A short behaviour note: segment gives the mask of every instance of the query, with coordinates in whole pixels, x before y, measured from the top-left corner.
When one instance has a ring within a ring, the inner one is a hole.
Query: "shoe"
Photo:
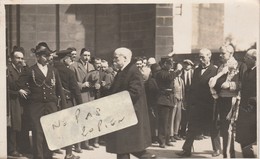
[[[179,155],[177,156],[184,157],[190,157],[191,156],[191,152],[189,152],[184,150],[175,154]]]
[[[52,152],[58,154],[63,154],[63,152],[59,149],[55,150]]]
[[[203,136],[201,135],[199,135],[195,137],[195,140],[202,140],[203,138]]]
[[[159,147],[161,148],[165,148],[166,147],[165,144],[160,144]]]
[[[178,135],[174,135],[173,138],[176,140],[181,140],[181,139]]]
[[[82,153],[82,149],[79,147],[75,147],[75,150],[73,150],[77,153]]]
[[[66,155],[64,159],[80,159],[80,157],[78,156],[73,155],[75,154],[69,154],[71,155]]]
[[[99,148],[99,144],[98,143],[94,143],[93,147],[94,145],[94,148]]]
[[[20,153],[16,151],[14,151],[8,155],[11,155],[9,156],[16,157],[22,157],[24,156]]]
[[[165,144],[168,146],[173,146],[173,144],[169,142]]]
[[[154,154],[149,153],[151,152],[147,152],[146,150],[137,158],[142,159],[152,159],[156,158],[156,155]]]
[[[212,157],[216,157],[220,155],[220,150],[217,150],[212,153]]]
[[[94,147],[89,145],[87,146],[82,147],[83,149],[90,150],[94,150]]]
[[[171,143],[172,142],[176,142],[176,140],[172,135],[170,138]]]

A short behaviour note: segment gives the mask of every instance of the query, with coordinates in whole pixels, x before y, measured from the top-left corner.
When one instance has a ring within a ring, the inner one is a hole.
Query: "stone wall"
[[[120,23],[121,21],[120,28],[120,46],[129,47],[133,52],[133,56],[141,56],[154,57],[155,53],[155,5],[151,4],[147,5],[143,5],[131,4],[129,5],[121,5],[120,10]]]
[[[173,50],[173,23],[172,8],[172,4],[157,4],[156,7],[156,22],[155,47],[155,56],[157,60],[159,60],[161,56],[165,56]]]

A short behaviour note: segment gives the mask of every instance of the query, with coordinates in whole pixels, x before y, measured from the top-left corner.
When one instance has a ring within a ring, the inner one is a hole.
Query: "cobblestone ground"
[[[176,152],[178,152],[182,150],[181,148],[184,142],[184,140],[174,142],[174,146],[171,147],[167,147],[163,149],[158,147],[158,145],[154,145],[150,146],[147,150],[151,153],[155,154],[157,157],[157,159],[168,159],[179,158],[176,154]],[[212,158],[211,154],[212,150],[211,141],[209,137],[208,139],[199,140],[195,140],[194,145],[194,152],[192,152],[192,154],[191,158]],[[97,148],[93,151],[91,151],[83,150],[83,153],[78,153],[72,152],[76,155],[80,156],[81,159],[116,159],[116,155],[114,154],[107,153],[105,149],[105,146],[100,146],[100,148]],[[241,149],[238,143],[235,143],[236,158],[242,158]],[[64,154],[54,154],[53,157],[55,159],[63,159],[65,155],[65,150],[62,150]],[[21,159],[30,159],[32,158],[29,154],[25,157],[18,158]],[[131,159],[137,159],[136,157],[132,156],[131,155]],[[255,152],[257,152],[257,149],[255,145],[254,148]],[[220,156],[214,158],[223,158],[222,155]],[[11,159],[13,158],[11,157],[7,157]]]

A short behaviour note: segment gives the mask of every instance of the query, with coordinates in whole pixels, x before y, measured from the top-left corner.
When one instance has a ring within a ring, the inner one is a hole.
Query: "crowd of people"
[[[251,148],[256,142],[256,66],[257,50],[253,48],[247,51],[243,61],[238,61],[234,58],[235,48],[230,44],[225,44],[220,47],[220,56],[221,66],[213,65],[211,58],[212,54],[209,49],[204,48],[199,51],[199,64],[197,65],[191,60],[175,61],[174,55],[165,56],[158,62],[152,57],[133,57],[131,49],[122,47],[114,50],[112,66],[104,59],[91,56],[91,51],[87,48],[82,48],[78,58],[76,49],[72,47],[58,51],[52,51],[45,42],[40,42],[36,47],[31,49],[36,58],[37,63],[29,67],[24,60],[25,50],[21,47],[14,47],[7,63],[7,142],[8,156],[21,157],[25,154],[31,153],[35,159],[51,159],[54,152],[63,153],[59,150],[49,151],[40,122],[42,116],[116,93],[122,91],[127,90],[130,94],[138,120],[138,124],[103,136],[65,147],[66,152],[65,159],[79,159],[79,156],[73,155],[72,149],[76,153],[82,153],[82,149],[93,150],[101,144],[105,144],[107,152],[117,154],[117,159],[130,159],[130,154],[140,158],[155,158],[156,156],[147,152],[146,148],[156,143],[162,149],[184,139],[183,151],[176,153],[182,157],[191,157],[194,140],[201,140],[210,136],[212,143],[213,157],[219,156],[222,152],[224,158],[235,158],[234,141],[240,143],[244,158],[254,158],[255,154]],[[30,143],[29,132],[32,132],[32,143]],[[222,145],[219,137],[223,138]]]

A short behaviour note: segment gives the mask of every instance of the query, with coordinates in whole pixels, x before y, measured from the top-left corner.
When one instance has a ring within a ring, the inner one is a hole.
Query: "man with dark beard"
[[[10,119],[7,124],[8,127],[7,132],[7,143],[8,155],[15,157],[20,157],[23,155],[18,152],[17,145],[17,136],[20,130],[21,130],[22,122],[22,118],[21,120],[22,114],[22,109],[20,103],[20,98],[26,95],[26,91],[22,89],[19,90],[16,86],[16,83],[23,70],[23,66],[24,50],[22,47],[16,47],[16,45],[11,53],[11,63],[7,65],[7,94],[8,99],[7,106],[7,110],[9,119]]]

